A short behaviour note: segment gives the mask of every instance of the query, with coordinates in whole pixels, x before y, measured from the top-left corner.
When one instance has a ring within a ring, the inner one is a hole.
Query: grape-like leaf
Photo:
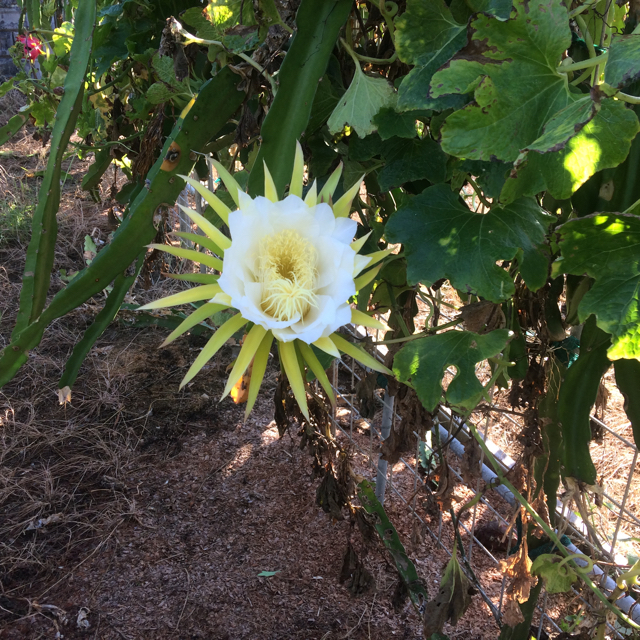
[[[553,266],[553,275],[564,273],[578,275],[587,274],[595,279],[593,286],[583,297],[578,308],[579,319],[584,322],[591,314],[595,314],[598,326],[604,331],[612,335],[612,344],[607,354],[611,360],[640,358],[640,216],[625,214],[594,214],[568,222],[559,229],[561,257]]]
[[[460,96],[449,96],[437,100],[429,98],[428,93],[430,82],[434,72],[466,43],[466,24],[460,24],[453,19],[450,9],[443,0],[408,0],[406,11],[396,19],[396,43],[399,59],[416,67],[404,78],[399,88],[398,108],[402,110],[421,109],[442,109],[452,107],[461,107],[467,100]]]
[[[562,558],[554,554],[542,554],[535,559],[531,567],[531,573],[539,576],[544,579],[546,592],[551,594],[558,593],[563,593],[569,591],[577,578],[576,572],[571,568],[567,562],[561,564]]]
[[[399,113],[391,108],[383,108],[374,118],[374,124],[377,126],[379,135],[383,141],[393,137],[408,138],[415,138],[417,134],[415,123],[417,115],[412,111],[404,113]]]
[[[352,82],[327,121],[330,133],[334,134],[342,130],[345,124],[353,128],[359,137],[364,137],[376,130],[376,126],[373,121],[374,116],[383,108],[393,106],[397,98],[392,87],[386,79],[380,77],[373,78],[366,75],[357,64],[356,69]]]
[[[514,161],[522,149],[538,138],[550,117],[568,105],[571,99],[566,75],[555,70],[564,52],[571,44],[571,35],[566,8],[561,0],[543,0],[537,4],[525,0],[517,0],[514,4],[515,16],[506,21],[480,13],[470,23],[471,42],[445,68],[434,74],[431,84],[431,97],[437,97],[449,94],[463,94],[474,88],[475,102],[449,115],[442,129],[441,138],[443,149],[450,154],[471,159],[490,160],[493,156],[499,160]]]
[[[591,120],[559,150],[542,154],[535,151],[525,151],[516,161],[513,169],[500,195],[501,202],[511,202],[517,198],[536,194],[546,190],[554,197],[559,200],[568,198],[595,173],[604,169],[615,167],[626,159],[633,140],[640,128],[636,114],[619,101],[612,99],[605,99],[595,117]]]
[[[512,0],[466,0],[467,4],[475,14],[481,12],[493,15],[504,20],[508,19],[510,15],[513,3]]]
[[[618,35],[614,35],[605,69],[605,81],[613,87],[620,88],[640,78],[640,34]]]
[[[544,212],[533,199],[522,199],[506,207],[494,206],[486,215],[470,211],[447,185],[436,185],[427,189],[398,210],[387,223],[386,230],[388,241],[404,243],[408,268],[408,278],[411,283],[421,282],[430,285],[442,278],[448,278],[456,289],[473,293],[494,302],[501,302],[514,294],[515,288],[512,279],[506,271],[495,263],[501,260],[511,260],[518,254],[521,275],[531,290],[536,290],[546,283],[548,268],[548,258],[541,250],[547,228],[553,218]]]
[[[412,140],[405,145],[399,147],[397,153],[387,157],[387,163],[378,176],[379,185],[383,192],[411,181],[426,178],[432,183],[440,183],[445,181],[447,157],[436,142],[428,138]]]
[[[442,399],[443,391],[441,382],[447,368],[451,366],[455,367],[456,373],[448,387],[445,396],[446,402],[451,406],[465,410],[473,409],[485,393],[485,389],[476,376],[475,369],[477,363],[496,355],[504,349],[509,339],[509,332],[505,330],[498,330],[482,335],[466,331],[449,331],[409,342],[396,354],[393,365],[394,373],[400,382],[410,382],[415,389],[420,400],[427,411],[433,411]]]

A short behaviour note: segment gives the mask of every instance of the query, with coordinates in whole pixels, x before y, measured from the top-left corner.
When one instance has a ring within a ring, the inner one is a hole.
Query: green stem
[[[557,67],[556,71],[560,73],[569,73],[569,72],[581,70],[597,66],[601,63],[606,61],[609,54],[607,50],[606,52],[597,57],[582,61],[570,64]]]
[[[354,61],[358,66],[360,61],[378,65],[392,64],[397,58],[397,52],[394,51],[393,55],[389,58],[375,58],[362,55],[353,50],[351,46],[345,40],[341,38],[340,40],[342,45],[347,51]]]
[[[491,208],[491,204],[484,196],[480,188],[470,175],[467,174],[466,179],[472,187],[474,191],[483,205],[489,209]]]
[[[393,18],[396,14],[398,10],[398,7],[396,3],[388,0],[379,0],[379,9],[385,21],[386,25],[388,29],[391,40],[395,48],[395,26],[393,22]],[[389,4],[391,8],[388,12],[387,8],[387,4]]]
[[[548,537],[552,540],[559,551],[566,557],[572,556],[572,552],[565,547],[556,533],[546,523],[529,503],[505,477],[501,470],[500,465],[480,435],[475,425],[470,424],[470,431],[475,438],[487,458],[490,462],[501,483],[509,489],[519,504],[527,510],[533,519],[542,529]],[[572,566],[580,573],[583,580],[601,602],[610,610],[627,624],[636,629],[640,629],[640,626],[614,606],[609,600],[587,575],[581,573],[581,568],[571,559]]]
[[[569,19],[573,19],[575,18],[585,11],[593,7],[599,0],[589,0],[572,11],[570,11],[568,15]]]

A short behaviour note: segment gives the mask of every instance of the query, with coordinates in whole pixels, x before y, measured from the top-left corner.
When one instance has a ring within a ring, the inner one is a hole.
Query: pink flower
[[[35,61],[38,56],[44,53],[41,41],[29,35],[26,36],[20,35],[16,39],[23,44],[24,48],[24,57],[29,57],[32,62]]]

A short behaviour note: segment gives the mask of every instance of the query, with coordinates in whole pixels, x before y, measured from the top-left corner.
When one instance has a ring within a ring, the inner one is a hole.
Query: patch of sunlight
[[[565,157],[564,163],[564,167],[568,172],[574,185],[581,185],[597,171],[597,167],[601,156],[601,148],[598,140],[590,136],[584,135],[577,135],[569,141],[567,146],[569,150]]]

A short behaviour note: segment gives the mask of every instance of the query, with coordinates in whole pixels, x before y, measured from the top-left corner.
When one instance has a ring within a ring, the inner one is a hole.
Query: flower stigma
[[[258,273],[258,281],[263,285],[261,309],[279,321],[290,321],[304,318],[312,306],[317,306],[315,289],[317,270],[317,253],[315,247],[295,230],[285,230],[264,238],[260,244],[257,263]]]

